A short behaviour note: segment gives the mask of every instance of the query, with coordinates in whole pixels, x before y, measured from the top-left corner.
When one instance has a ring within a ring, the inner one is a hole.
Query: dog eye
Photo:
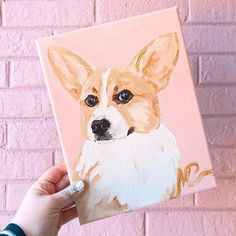
[[[92,95],[88,95],[86,99],[85,98],[85,103],[90,107],[91,107],[95,106],[98,102],[98,98],[96,96]]]
[[[126,90],[122,90],[118,95],[117,93],[117,99],[119,103],[123,103],[124,104],[128,103],[133,97],[133,95],[129,90],[125,89]]]

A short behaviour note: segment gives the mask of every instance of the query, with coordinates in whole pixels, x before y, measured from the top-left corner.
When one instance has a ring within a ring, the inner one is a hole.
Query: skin
[[[55,166],[46,171],[30,188],[27,193],[12,222],[19,225],[25,232],[29,236],[43,236],[41,235],[53,236],[57,235],[58,232],[62,225],[77,217],[77,213],[76,208],[74,205],[74,200],[78,201],[79,195],[82,189],[77,191],[72,194],[68,194],[67,190],[69,185],[69,180],[65,165],[64,163]]]

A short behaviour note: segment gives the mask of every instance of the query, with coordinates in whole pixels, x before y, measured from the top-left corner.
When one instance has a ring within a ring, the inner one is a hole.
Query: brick
[[[6,125],[4,123],[0,123],[0,148],[4,146],[5,146],[7,141],[6,140],[6,131],[7,133],[6,129]]]
[[[0,87],[6,87],[7,85],[7,76],[6,63],[4,62],[0,62]]]
[[[20,91],[12,90],[5,90],[0,93],[0,105],[1,117],[47,117],[52,116],[51,106],[50,103],[47,92],[46,90],[34,91],[36,90],[29,90],[25,91],[19,90]]]
[[[192,76],[194,84],[197,84],[198,82],[198,57],[196,56],[189,56],[189,62]]]
[[[223,209],[227,208],[236,209],[236,202],[231,200],[236,198],[236,180],[234,179],[227,179],[221,180],[223,179],[218,179],[217,182],[217,186],[216,188],[197,193],[196,195],[195,202],[196,206],[199,207],[206,208]]]
[[[198,87],[196,88],[197,96],[200,108],[201,114],[236,114],[236,86],[223,86],[215,87],[209,86],[211,87]]]
[[[45,36],[49,36],[53,33],[52,32],[48,30],[34,30],[26,29],[18,31],[11,29],[2,29],[0,32],[1,36],[0,53],[0,57],[16,56],[21,57],[25,57],[38,56],[36,49],[35,43],[35,39],[40,38]]]
[[[201,56],[199,60],[200,66],[200,79],[199,77],[200,83],[211,83],[209,84],[216,83],[224,84],[227,83],[236,83],[236,56],[224,55],[220,55],[222,56]]]
[[[93,14],[94,12],[93,5],[94,7],[93,0],[69,0],[65,1],[33,1],[33,5],[31,1],[17,1],[3,2],[2,6],[3,16],[3,26],[18,26],[20,27],[25,26],[66,26],[68,25],[85,26],[89,25],[93,23]]]
[[[7,185],[7,193],[6,209],[9,211],[16,211],[19,207],[26,193],[31,185],[30,183],[13,183]]]
[[[5,215],[0,215],[0,230],[4,229],[10,222],[12,220],[13,216],[14,215],[9,215],[3,214]]]
[[[214,0],[214,5],[213,5],[211,0],[200,0],[202,1],[196,0],[190,0],[189,8],[190,13],[189,15],[190,21],[195,22],[219,23],[236,22],[236,10],[235,12],[236,6],[236,2],[231,0],[223,0],[225,1],[219,0]]]
[[[66,225],[67,229],[67,235],[95,236],[99,235],[120,236],[143,236],[144,234],[144,215],[141,213],[134,212],[132,213],[127,213],[97,221],[90,224],[86,224],[79,227],[79,223],[77,219],[70,223],[71,224]],[[125,223],[125,228],[124,226]]]
[[[33,87],[44,86],[45,84],[42,73],[41,66],[39,61],[32,61],[28,60],[26,61],[11,61],[10,70],[10,87]]]
[[[188,52],[193,53],[207,53],[211,52],[214,53],[227,52],[231,53],[236,52],[236,40],[235,40],[236,25],[185,25],[183,26],[182,27],[183,31],[184,39]]]
[[[55,28],[53,31],[53,35],[55,35],[65,33],[76,30],[78,30],[78,28],[76,27],[66,27],[62,28]]]
[[[18,121],[9,123],[8,130],[9,143],[8,143],[10,148],[17,149],[43,149],[56,148],[60,147],[60,144],[55,124],[53,120],[39,120],[35,121],[30,120],[26,121]]]
[[[236,117],[234,116],[232,116],[227,117],[204,117],[203,122],[206,134],[207,140],[210,145],[219,146],[236,146]]]
[[[2,150],[0,153],[1,158],[5,158],[5,160],[4,169],[0,172],[6,173],[2,175],[7,179],[24,180],[33,179],[37,179],[44,171],[52,166],[52,154],[51,152],[41,151],[18,151]]]
[[[7,165],[7,162],[6,155],[0,155],[0,167],[4,167],[0,172],[0,180],[5,180],[6,178],[6,176],[7,170],[5,170]],[[1,152],[4,153],[4,151]]]
[[[145,211],[150,211],[162,209],[166,209],[171,208],[171,209],[178,208],[184,208],[193,207],[193,194],[188,194],[190,195],[185,195],[175,199],[164,201],[160,203],[156,204],[146,208],[140,209]]]
[[[6,186],[2,184],[0,184],[0,211],[5,209],[5,205],[6,193]]]
[[[216,211],[171,211],[169,212],[151,212],[147,214],[146,219],[147,224],[146,231],[146,236],[154,236],[158,235],[167,236],[186,235],[197,236],[201,236],[205,235],[210,236],[233,235],[235,234],[236,216],[236,211],[222,211],[224,212]]]
[[[71,221],[65,225],[64,225],[61,227],[59,233],[58,231],[58,236],[62,236],[66,235],[69,236],[73,236],[73,235],[68,233],[68,230],[74,222],[75,220],[76,221],[78,226],[78,219],[76,219],[73,221]]]
[[[236,177],[236,148],[211,148],[210,150],[212,163],[214,171],[215,176],[220,177]]]
[[[181,21],[183,22],[186,21],[187,15],[188,1],[184,0],[167,0],[169,1],[163,0],[151,0],[147,1],[143,0],[122,0],[118,1],[114,0],[97,0],[96,3],[96,19],[97,23],[102,23],[106,22],[120,19],[150,12],[164,9],[175,6],[177,5],[179,9]]]
[[[60,164],[58,163],[64,162],[64,158],[61,150],[59,151],[55,151],[54,156],[55,165],[56,164]]]

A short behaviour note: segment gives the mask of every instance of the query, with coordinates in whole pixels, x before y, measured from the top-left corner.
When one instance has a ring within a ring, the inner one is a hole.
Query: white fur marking
[[[84,215],[88,217],[85,221],[92,221],[112,214],[112,211],[106,210],[108,205],[103,205],[100,212],[96,208],[97,204],[103,199],[107,199],[107,204],[113,200],[115,196],[121,204],[128,204],[129,210],[138,208],[153,204],[169,198],[176,185],[178,164],[180,156],[175,137],[165,125],[160,124],[159,128],[149,133],[145,134],[134,133],[124,139],[120,139],[113,142],[108,142],[103,144],[99,144],[92,141],[86,141],[81,152],[80,161],[76,168],[77,172],[81,174],[83,169],[84,176],[97,162],[99,163],[90,173],[88,180],[91,184],[89,188],[88,196],[82,197],[77,207],[86,206],[87,211],[78,210],[81,213],[80,218]],[[101,176],[94,184],[92,181],[96,176]]]
[[[89,119],[87,130],[88,136],[90,140],[94,140],[94,135],[91,129],[91,125],[94,120],[107,119],[110,123],[111,125],[108,132],[112,137],[113,141],[115,139],[120,139],[126,137],[129,128],[125,120],[116,108],[112,105],[108,106],[108,105],[107,85],[110,74],[111,68],[108,68],[102,75],[102,84],[100,96],[101,98],[98,106],[93,113],[93,114],[90,120]]]
[[[107,107],[108,103],[108,98],[106,88],[107,90],[107,84],[109,77],[111,69],[110,66],[102,75],[102,82],[101,95],[101,99],[100,103],[102,107]]]

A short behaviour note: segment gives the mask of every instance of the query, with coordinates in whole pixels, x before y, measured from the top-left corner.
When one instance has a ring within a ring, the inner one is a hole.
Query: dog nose
[[[91,125],[92,131],[93,133],[98,135],[101,136],[105,134],[109,128],[110,126],[110,122],[106,119],[103,119],[99,120],[94,120]]]

